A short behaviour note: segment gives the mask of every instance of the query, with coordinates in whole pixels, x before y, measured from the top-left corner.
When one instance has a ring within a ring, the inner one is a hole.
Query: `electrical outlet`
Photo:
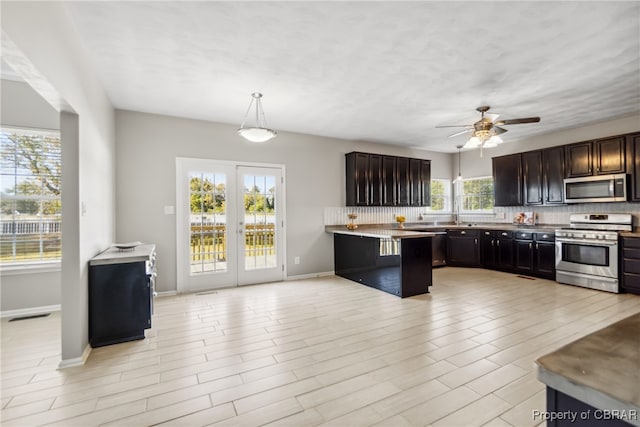
[[[171,215],[175,214],[175,207],[173,206],[164,206],[164,214],[167,215]]]
[[[294,258],[294,264],[299,265],[300,263],[300,258],[301,257],[297,256],[295,257]]]

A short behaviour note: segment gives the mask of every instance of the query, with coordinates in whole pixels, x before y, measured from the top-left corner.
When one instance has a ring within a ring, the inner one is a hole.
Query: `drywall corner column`
[[[60,116],[60,128],[62,148],[62,239],[61,306],[61,323],[62,361],[61,365],[68,361],[77,359],[83,352],[88,343],[88,290],[85,282],[81,280],[80,243],[80,214],[81,210],[79,196],[79,117],[76,113],[62,112]],[[67,366],[76,363],[66,363]],[[78,360],[78,364],[83,362]]]

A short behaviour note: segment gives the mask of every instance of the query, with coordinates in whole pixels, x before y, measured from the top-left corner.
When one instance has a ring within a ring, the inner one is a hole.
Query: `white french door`
[[[189,292],[282,280],[284,276],[284,246],[283,167],[267,165],[255,166],[210,160],[178,158],[176,162],[176,187],[177,265],[178,292]]]

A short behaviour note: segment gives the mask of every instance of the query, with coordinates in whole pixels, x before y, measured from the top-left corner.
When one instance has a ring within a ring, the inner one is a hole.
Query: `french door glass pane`
[[[273,268],[277,265],[275,241],[275,216],[276,180],[275,176],[265,175],[244,175],[244,218],[245,230],[244,247],[245,269],[250,270]]]
[[[189,176],[190,182],[190,192],[189,196],[190,210],[190,275],[219,272],[226,272],[227,268],[226,198],[226,175],[219,173],[207,173],[191,172]]]

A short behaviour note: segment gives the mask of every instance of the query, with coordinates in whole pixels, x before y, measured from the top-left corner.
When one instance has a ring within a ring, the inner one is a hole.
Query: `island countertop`
[[[352,235],[356,236],[369,237],[384,239],[396,239],[419,238],[432,237],[441,234],[445,234],[445,231],[419,231],[395,228],[388,228],[383,225],[375,226],[360,226],[354,230],[350,230],[341,224],[337,226],[325,226],[326,233]]]
[[[537,376],[539,380],[554,389],[599,409],[635,411],[640,415],[640,312],[588,335],[536,360]],[[640,426],[640,419],[626,419],[630,424]]]
[[[97,265],[112,264],[136,262],[149,260],[155,251],[155,244],[141,244],[129,250],[120,250],[114,246],[112,246],[104,251],[93,257],[89,262],[90,265]]]

